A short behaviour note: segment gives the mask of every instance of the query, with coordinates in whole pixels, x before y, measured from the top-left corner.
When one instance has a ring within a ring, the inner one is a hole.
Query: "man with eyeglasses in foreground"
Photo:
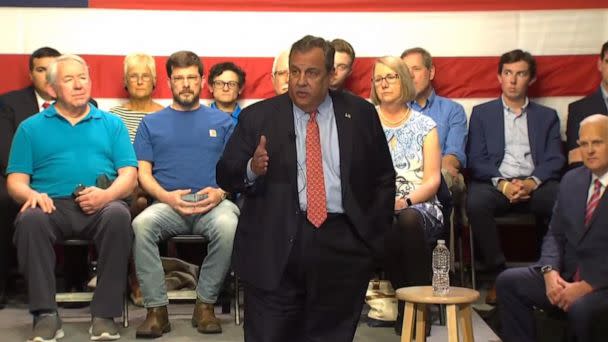
[[[505,53],[500,57],[497,77],[502,89],[501,97],[474,107],[470,120],[467,150],[468,165],[471,172],[471,180],[467,197],[467,210],[469,221],[487,271],[496,275],[505,269],[505,257],[502,250],[494,216],[504,215],[510,212],[530,212],[539,218],[539,222],[544,221],[551,217],[552,208],[557,194],[561,171],[565,161],[561,151],[560,122],[555,110],[530,101],[527,96],[528,87],[536,81],[536,61],[530,53],[518,49]],[[486,303],[496,304],[496,291],[493,285],[486,297]],[[538,227],[537,235],[540,239],[546,227]]]
[[[352,73],[352,68],[355,58],[355,52],[351,44],[344,40],[336,37],[331,43],[335,50],[334,63],[334,71],[330,78],[330,89],[334,91],[339,91],[343,90],[347,79]]]
[[[242,69],[232,62],[217,63],[211,67],[208,82],[208,87],[215,101],[211,103],[210,107],[221,111],[230,115],[236,126],[241,109],[237,101],[244,89],[246,74]]]
[[[202,264],[196,291],[197,297],[191,323],[201,333],[219,333],[223,330],[214,313],[214,306],[229,268],[239,211],[236,205],[226,199],[227,193],[216,185],[215,166],[234,127],[232,119],[220,111],[201,105],[199,101],[200,92],[205,81],[202,63],[197,55],[189,51],[179,51],[170,56],[166,64],[168,83],[173,95],[173,102],[169,107],[144,117],[137,131],[134,144],[139,166],[139,181],[142,188],[154,198],[154,202],[133,220],[132,224],[135,235],[133,253],[138,280],[140,284],[147,313],[146,319],[136,330],[136,338],[157,338],[171,330],[167,309],[168,300],[163,270],[157,244],[161,241],[180,234],[193,234],[203,236],[209,240],[206,256]]]

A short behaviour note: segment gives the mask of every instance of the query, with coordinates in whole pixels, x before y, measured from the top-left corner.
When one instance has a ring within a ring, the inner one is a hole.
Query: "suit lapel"
[[[589,224],[586,228],[586,231],[590,230],[590,229],[593,225],[593,224],[601,212],[607,208],[608,208],[608,190],[604,189],[604,191],[591,218]]]
[[[332,98],[334,112],[338,136],[340,156],[340,162],[341,184],[343,191],[348,186],[349,182],[353,140],[352,133],[353,118],[352,117],[353,113],[349,112],[343,99],[343,97],[338,94],[332,92],[330,94]]]
[[[537,121],[534,115],[532,102],[529,102],[527,110],[527,125],[529,142],[532,159],[534,165],[537,165],[537,155],[536,151],[537,143],[536,139],[537,135]]]
[[[608,114],[608,108],[606,107],[606,103],[604,100],[603,95],[601,89],[601,85],[600,87],[594,94],[593,101],[598,105],[596,105],[599,110],[600,108],[600,113],[604,113]]]
[[[286,165],[291,165],[288,172],[289,182],[294,185],[294,190],[297,200],[297,172],[298,168],[297,159],[297,152],[295,138],[295,128],[294,121],[293,106],[287,94],[284,94],[278,103],[276,120],[277,134],[281,142],[284,142],[284,146],[280,147],[275,145],[275,148],[280,148],[284,149],[283,157],[286,161]]]
[[[580,222],[580,229],[577,229],[576,231],[579,237],[578,242],[580,243],[588,233],[589,227],[584,225],[588,195],[589,187],[591,183],[591,173],[588,169],[584,169],[584,176],[579,178],[580,180],[572,190],[573,206],[574,222]]]
[[[496,103],[496,107],[491,113],[495,114],[494,120],[489,121],[492,126],[492,121],[496,123],[495,127],[497,131],[495,136],[499,139],[500,146],[501,156],[499,163],[504,159],[504,152],[506,145],[505,128],[504,109],[504,105],[501,96]],[[494,139],[494,137],[485,137],[488,139]]]

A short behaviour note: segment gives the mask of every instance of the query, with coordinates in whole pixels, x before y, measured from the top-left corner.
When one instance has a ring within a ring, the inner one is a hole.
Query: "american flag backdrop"
[[[25,86],[29,83],[27,61],[29,54],[41,46],[51,46],[62,52],[80,54],[90,64],[94,95],[102,109],[108,109],[126,97],[122,81],[122,58],[130,52],[145,52],[156,57],[158,79],[154,97],[164,104],[171,102],[164,67],[167,55],[179,50],[192,50],[201,56],[207,70],[214,63],[229,60],[239,64],[247,73],[247,82],[242,98],[243,105],[274,95],[269,75],[274,56],[307,33],[328,39],[343,38],[353,45],[357,54],[353,74],[346,87],[364,97],[369,97],[371,67],[375,58],[384,55],[400,55],[405,48],[420,46],[432,52],[437,70],[434,86],[437,92],[461,102],[469,115],[472,106],[499,95],[500,89],[496,76],[499,56],[506,51],[519,48],[530,51],[538,60],[538,80],[529,91],[531,97],[558,110],[564,131],[567,104],[595,90],[600,80],[596,63],[601,45],[608,39],[608,0],[354,0],[269,0],[255,1],[232,0],[0,0],[0,93]],[[202,96],[208,99],[211,95],[204,89]]]

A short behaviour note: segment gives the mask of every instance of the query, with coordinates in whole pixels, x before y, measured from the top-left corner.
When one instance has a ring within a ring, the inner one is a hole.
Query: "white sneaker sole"
[[[113,335],[107,332],[105,332],[100,335],[93,336],[92,331],[92,326],[89,328],[90,340],[95,341],[111,341],[120,339],[120,335],[121,334],[117,333]]]
[[[36,337],[33,339],[29,339],[25,342],[56,342],[56,339],[59,339],[64,337],[65,335],[63,330],[62,329],[58,329],[55,334],[55,335],[52,339],[48,340],[46,340],[41,337]]]

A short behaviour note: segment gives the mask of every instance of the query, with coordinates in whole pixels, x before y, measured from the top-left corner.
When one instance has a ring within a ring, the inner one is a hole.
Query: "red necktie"
[[[594,212],[599,202],[600,198],[601,183],[597,178],[594,183],[594,189],[592,195],[588,201],[585,214],[584,223],[586,229],[589,225]],[[578,267],[574,276],[574,281],[580,281],[580,267]]]
[[[587,204],[585,215],[585,219],[584,220],[585,226],[588,226],[590,222],[594,212],[599,202],[600,198],[601,183],[600,183],[599,179],[596,179],[594,183],[594,188],[593,193],[589,200]]]
[[[318,229],[327,218],[326,199],[322,159],[322,154],[320,142],[319,128],[316,119],[318,112],[315,110],[310,113],[310,118],[307,124],[306,135],[306,173],[307,195],[307,219]]]
[[[47,109],[50,105],[50,102],[45,101],[42,105],[43,109]]]

